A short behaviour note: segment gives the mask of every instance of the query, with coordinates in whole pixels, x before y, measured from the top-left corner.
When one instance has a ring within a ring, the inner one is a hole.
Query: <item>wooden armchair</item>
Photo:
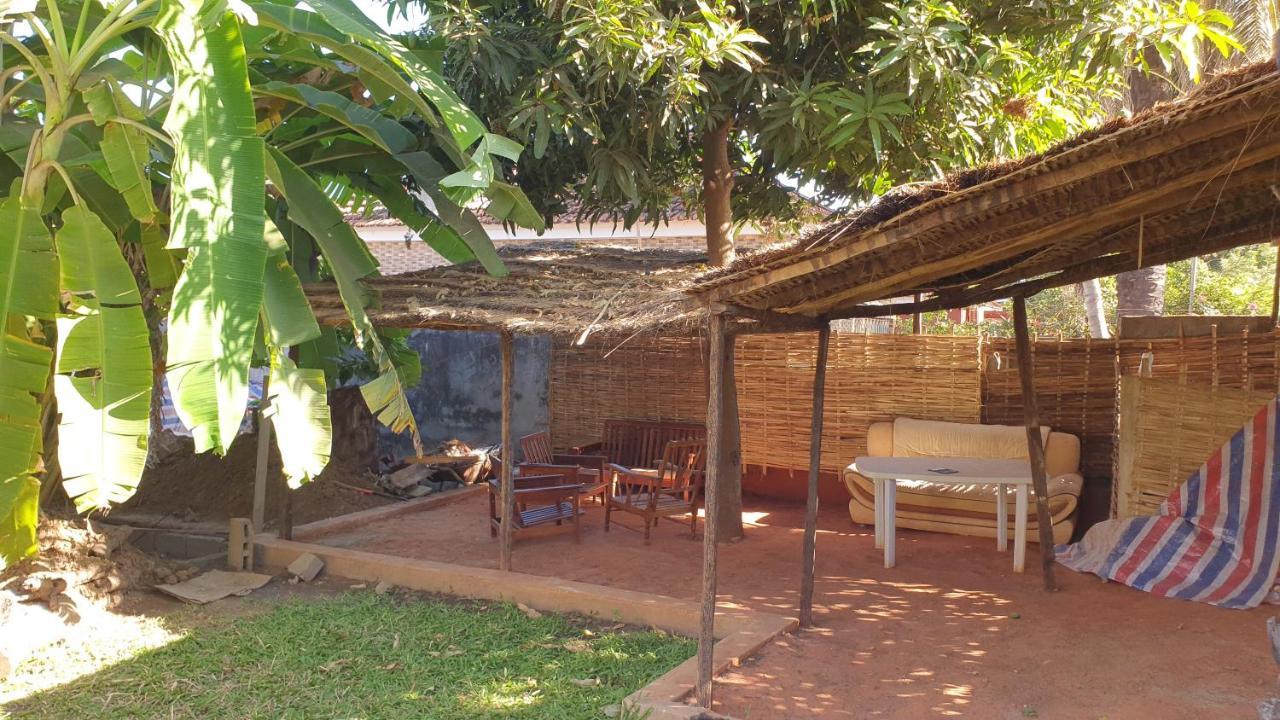
[[[575,542],[580,542],[581,497],[585,486],[579,481],[576,466],[569,466],[562,470],[535,475],[525,474],[513,477],[512,514],[512,525],[513,537],[519,531],[546,524],[562,525],[565,520],[572,522]],[[496,536],[501,526],[501,486],[499,478],[489,479],[490,536]]]
[[[549,432],[539,432],[524,436],[519,439],[524,461],[518,466],[524,474],[535,473],[540,475],[543,469],[553,473],[566,466],[580,467],[579,478],[587,487],[585,494],[589,496],[597,496],[603,503],[605,496],[604,490],[608,476],[606,469],[606,459],[603,455],[553,453]]]
[[[697,512],[701,502],[706,460],[706,441],[701,439],[672,441],[667,443],[658,467],[653,469],[629,468],[615,464],[608,466],[614,476],[614,490],[609,495],[606,503],[605,530],[609,531],[612,511],[621,511],[641,516],[644,521],[644,543],[649,544],[651,530],[660,518],[690,514],[690,537],[696,534]]]
[[[565,474],[574,473],[582,487],[582,497],[587,498],[596,497],[602,505],[607,499],[607,491],[610,485],[611,476],[605,475],[594,469],[589,469],[574,465],[531,463],[522,463],[516,467],[516,472],[519,477],[553,474]]]

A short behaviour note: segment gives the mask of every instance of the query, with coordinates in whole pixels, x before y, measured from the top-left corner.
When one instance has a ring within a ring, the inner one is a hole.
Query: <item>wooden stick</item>
[[[916,292],[914,295],[914,303],[917,309],[912,316],[912,333],[916,335],[920,334],[922,330],[923,315],[919,308],[922,298],[922,293]]]
[[[724,360],[726,353],[726,318],[720,314],[710,314],[709,319],[710,349],[708,367],[710,372],[707,415],[707,477],[704,483],[704,504],[705,510],[700,629],[698,651],[698,682],[696,694],[698,704],[708,709],[712,707],[712,687],[714,638],[714,622],[717,587],[718,518],[719,506],[717,489],[719,485],[720,463],[716,462],[725,439],[723,426]]]
[[[800,624],[804,627],[812,626],[812,612],[816,550],[817,517],[819,506],[819,478],[825,395],[825,378],[829,347],[830,329],[828,324],[819,330],[813,389],[808,488],[803,545],[803,559],[802,582],[800,597]]]
[[[262,394],[258,411],[258,443],[256,459],[252,515],[253,533],[262,532],[265,525],[267,474],[268,470],[270,445],[272,441],[272,421],[268,411],[270,406],[269,397],[269,387],[270,371],[264,376]]]
[[[500,570],[511,571],[512,547],[514,450],[511,425],[514,354],[513,335],[508,331],[502,331],[500,336],[502,376],[501,395],[501,424],[502,464],[500,472],[501,497],[500,524]]]
[[[1057,587],[1054,575],[1055,553],[1051,520],[1048,507],[1048,495],[1045,453],[1040,427],[1038,407],[1034,386],[1034,368],[1028,327],[1025,296],[1015,296],[1014,301],[1014,318],[1019,377],[1022,391],[1029,457],[1036,500],[1036,507],[1044,584],[1046,591],[1057,591]]]

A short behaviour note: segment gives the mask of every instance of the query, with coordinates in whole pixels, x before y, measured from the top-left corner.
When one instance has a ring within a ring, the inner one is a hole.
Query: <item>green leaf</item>
[[[319,44],[365,69],[372,65],[357,59],[361,54],[349,40],[353,40],[387,58],[417,86],[417,92],[429,99],[460,148],[467,148],[484,134],[485,130],[480,120],[447,85],[439,74],[401,44],[370,21],[359,8],[347,0],[318,0],[308,3],[316,12],[284,7],[268,2],[250,3],[262,22],[276,25],[283,29],[308,31]],[[380,73],[379,78],[393,87],[404,86],[403,80],[392,79],[388,73]]]
[[[373,301],[372,294],[362,280],[376,272],[377,265],[367,248],[319,186],[300,168],[276,148],[268,148],[267,174],[287,200],[288,218],[311,235],[329,265],[351,323],[356,342],[371,358],[382,374],[374,382],[379,384],[374,395],[362,388],[370,408],[388,428],[395,432],[410,431],[416,447],[420,448],[421,442],[417,426],[390,359],[380,341],[366,310]]]
[[[277,347],[293,346],[319,337],[320,330],[297,275],[289,261],[287,254],[282,251],[271,253],[267,259],[264,280],[264,301],[263,306],[266,317],[266,327],[272,344]],[[284,249],[288,249],[283,238],[273,222],[267,224],[268,245],[273,235]]]
[[[540,232],[545,229],[543,218],[519,188],[504,182],[493,181],[486,194],[491,203],[485,208],[487,213],[501,220],[508,220],[520,226],[530,228]]]
[[[172,101],[164,126],[174,141],[170,248],[189,247],[185,270],[176,287],[169,320],[168,375],[178,416],[194,435],[197,451],[226,452],[241,423],[249,395],[249,371],[263,295],[266,248],[264,240],[264,144],[256,134],[255,116],[238,20],[229,13],[214,13],[216,1],[203,5],[192,0],[164,0],[156,28],[168,51],[174,74]]]
[[[0,571],[4,570],[6,566],[36,553],[38,549],[36,533],[38,517],[38,507],[40,483],[29,474],[0,479]],[[8,405],[0,396],[0,406]]]
[[[497,277],[507,276],[508,271],[498,255],[482,224],[471,211],[458,206],[441,190],[439,182],[446,174],[445,170],[426,152],[413,152],[396,156],[412,174],[419,186],[430,198],[434,205],[433,210],[440,219],[460,235],[488,273]]]
[[[337,93],[317,89],[308,85],[272,81],[254,86],[255,93],[284,99],[315,110],[345,125],[376,144],[386,152],[394,154],[412,149],[416,144],[416,136],[399,123],[381,113],[362,106]]]
[[[332,442],[331,424],[324,371],[320,369],[298,368],[284,353],[277,353],[269,381],[270,411],[275,425],[284,430],[276,434],[284,474],[291,488],[296,488],[320,474],[329,462]]]
[[[157,290],[172,288],[176,283],[179,271],[179,266],[173,252],[166,247],[167,235],[164,229],[155,225],[143,225],[140,230],[142,248],[150,287]]]
[[[128,499],[136,489],[145,464],[153,376],[149,332],[141,306],[141,298],[131,272],[111,232],[97,216],[82,206],[75,206],[63,212],[63,225],[56,237],[61,260],[63,286],[74,300],[73,315],[58,318],[58,351],[55,387],[61,416],[59,458],[65,488],[80,512],[104,508]]]
[[[146,135],[137,128],[109,121],[104,129],[101,149],[112,178],[113,185],[123,195],[132,215],[140,221],[151,222],[157,211],[152,194],[151,182],[146,173],[146,167],[149,161],[149,151]]]

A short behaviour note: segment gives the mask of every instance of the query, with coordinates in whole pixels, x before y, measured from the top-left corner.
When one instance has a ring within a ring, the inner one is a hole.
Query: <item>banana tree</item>
[[[539,228],[539,217],[518,189],[497,180],[522,151],[518,144],[489,132],[441,80],[429,48],[410,47],[379,29],[348,0],[310,0],[306,5],[260,0],[0,0],[0,298],[5,323],[0,341],[0,565],[33,552],[41,482],[58,476],[80,512],[101,509],[127,498],[137,486],[144,463],[158,356],[180,418],[192,431],[198,451],[225,452],[236,435],[248,400],[250,366],[268,364],[272,404],[281,417],[278,440],[286,474],[295,487],[324,469],[330,444],[324,368],[333,337],[318,326],[301,288],[321,272],[337,281],[355,338],[378,372],[362,389],[372,412],[392,429],[418,434],[393,359],[369,319],[367,308],[376,301],[366,284],[378,263],[344,220],[342,208],[378,200],[450,261],[478,260],[494,275],[506,272],[471,208],[480,203],[510,222]]]

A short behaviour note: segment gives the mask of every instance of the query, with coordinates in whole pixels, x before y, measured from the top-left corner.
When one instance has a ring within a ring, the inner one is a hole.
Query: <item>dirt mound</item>
[[[165,562],[144,553],[128,542],[133,528],[108,526],[80,518],[64,519],[47,517],[41,520],[37,533],[39,554],[0,571],[0,677],[4,677],[22,660],[48,644],[62,640],[70,627],[78,624],[86,615],[93,616],[120,605],[125,590],[188,579],[196,574],[196,569],[185,565]]]
[[[257,435],[242,435],[235,440],[224,458],[211,453],[195,454],[191,449],[190,442],[145,472],[135,495],[117,509],[121,516],[144,513],[167,516],[186,522],[211,521],[221,523],[232,517],[249,517],[252,511],[257,449]],[[292,493],[294,525],[379,506],[393,501],[386,498],[361,493],[343,485],[375,489],[371,477],[354,463],[335,458],[318,478]],[[281,502],[283,483],[279,453],[273,448],[269,456],[267,490],[267,525],[273,526]]]

